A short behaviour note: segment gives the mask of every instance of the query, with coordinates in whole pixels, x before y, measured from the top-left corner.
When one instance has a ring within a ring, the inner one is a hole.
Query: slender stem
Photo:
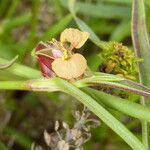
[[[28,83],[27,81],[0,81],[0,89],[5,90],[29,90]]]
[[[140,123],[142,123],[142,137],[143,143],[146,147],[147,150],[149,150],[149,136],[148,132],[149,134],[148,122],[144,120]]]
[[[6,81],[1,81],[0,84],[0,89],[14,89],[25,90],[42,91],[46,91],[50,92],[57,91],[61,91],[71,95],[72,96],[76,98],[86,106],[95,114],[101,119],[112,129],[120,136],[124,139],[124,141],[130,145],[134,150],[145,150],[145,148],[143,144],[121,123],[115,118],[105,109],[98,103],[92,98],[88,95],[82,91],[77,87],[76,87],[72,84],[66,81],[59,78],[53,78],[51,79],[43,79],[24,81],[10,81],[12,82]]]
[[[116,110],[130,116],[135,117],[142,120],[148,120],[146,121],[150,122],[150,109],[147,107],[145,107],[137,103],[132,102],[127,100],[125,100],[119,97],[113,96],[109,94],[102,92],[104,91],[100,91],[90,88],[82,88],[84,92],[88,93],[90,95],[96,100],[100,103],[101,102],[106,105],[106,106]],[[144,119],[143,117],[144,115]]]
[[[13,74],[13,75],[21,77],[25,79],[25,78],[28,79],[33,79],[40,78],[40,73],[39,71],[34,69],[27,66],[16,63],[11,66],[11,67],[7,69],[7,71],[9,74]],[[5,64],[9,62],[8,60],[1,58],[0,59],[0,64]],[[0,74],[2,72],[5,72],[5,70],[0,70]]]
[[[139,57],[143,58],[143,62],[139,63],[139,78],[140,82],[149,87],[150,85],[150,69],[149,65],[150,61],[149,62],[150,54],[150,45],[148,37],[146,25],[145,18],[145,14],[144,1],[142,0],[133,0],[132,19],[132,38],[135,51],[138,57]],[[143,120],[142,123],[142,136],[143,142],[148,150],[149,150],[150,142],[149,144],[150,138],[150,124]],[[145,105],[150,106],[150,103],[148,99],[145,100],[142,96],[141,100],[141,104]]]
[[[0,81],[0,89],[5,90],[24,90],[33,91],[37,91],[41,92],[42,91],[46,91],[51,92],[58,91],[60,90],[58,86],[57,86],[55,82],[55,78],[49,79],[45,79],[41,78],[41,79],[34,80],[20,81]]]
[[[109,107],[110,107],[126,114],[133,117],[150,122],[150,109],[139,104],[134,103],[127,100],[122,99],[118,97],[113,96],[105,93],[101,91],[97,91],[93,89],[84,90],[87,91],[85,92],[92,96],[95,95],[96,95],[96,97],[94,96],[95,99],[97,99],[98,103],[100,103],[100,101]],[[58,86],[56,82],[57,78],[45,79],[41,78],[41,79],[34,80],[20,81],[0,81],[0,90],[19,90],[38,91],[46,91],[50,92],[59,91],[61,90],[59,86]],[[71,83],[76,87],[86,89],[85,87],[89,86],[87,84],[86,86],[83,84],[75,84],[76,82]]]
[[[96,115],[103,121],[113,130],[121,137],[123,138],[125,142],[131,146],[133,150],[145,150],[145,147],[128,129],[113,116],[104,108],[95,101],[95,100],[85,93],[70,83],[64,80],[57,78],[55,81],[56,85],[57,84],[61,90],[62,91],[74,97],[84,104],[87,107]]]

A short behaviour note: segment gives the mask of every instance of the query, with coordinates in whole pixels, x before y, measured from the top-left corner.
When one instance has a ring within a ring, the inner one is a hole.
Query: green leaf
[[[61,91],[69,94],[76,98],[86,106],[103,121],[113,130],[121,137],[123,138],[125,142],[129,144],[134,150],[145,150],[145,148],[141,142],[121,123],[114,117],[104,108],[100,105],[92,98],[88,95],[80,90],[72,84],[66,81],[59,78],[54,78],[50,79],[41,79],[37,80],[21,81],[1,81],[0,84],[0,89],[17,89],[24,90],[43,91],[51,92],[56,91]]]
[[[133,92],[133,93],[141,95],[141,96],[150,97],[150,89],[142,85],[137,83],[123,78],[118,76],[106,74],[104,73],[94,73],[94,75],[90,77],[89,77],[79,80],[76,82],[75,83],[76,86],[98,86],[98,85],[103,87],[107,87],[111,88],[118,89],[125,91]]]
[[[116,28],[111,34],[110,40],[112,41],[116,41],[119,42],[123,40],[128,36],[130,36],[130,24],[131,24],[129,20],[123,20]]]
[[[7,11],[6,18],[11,18],[16,10],[16,8],[18,5],[20,1],[18,0],[12,0],[10,3],[8,9],[7,7],[8,10]]]
[[[77,13],[79,13],[90,16],[95,17],[99,17],[109,19],[115,18],[116,19],[125,18],[129,18],[130,16],[131,8],[127,6],[119,6],[108,4],[107,5],[101,4],[96,4],[81,2],[76,2],[75,9],[76,7]],[[68,7],[68,5],[67,5],[70,0],[61,0],[61,1],[63,5],[63,6]]]
[[[99,38],[92,30],[87,24],[76,16],[74,8],[75,4],[75,0],[70,0],[69,3],[69,9],[77,24],[80,29],[80,30],[88,32],[90,35],[90,37],[89,37],[93,43],[101,48],[103,48],[105,46],[105,42],[100,40]]]
[[[75,20],[77,24],[80,29],[80,30],[88,32],[90,35],[90,37],[89,37],[93,43],[101,48],[102,48],[105,43],[106,42],[101,41],[98,36],[94,33],[88,25],[80,19],[76,17],[74,17]]]
[[[139,76],[140,82],[148,87],[150,87],[150,66],[149,68],[150,62],[150,43],[148,35],[146,26],[145,15],[144,0],[133,0],[132,13],[132,39],[135,51],[138,57],[141,57],[143,60],[143,62],[139,62]],[[150,124],[145,121],[142,121],[142,134],[143,142],[148,150],[150,147]],[[144,105],[150,106],[150,99],[144,99],[142,96],[141,101],[141,103]]]
[[[4,70],[0,70],[0,74],[2,71],[4,74],[5,70],[8,74],[10,73],[17,76],[28,79],[31,79],[40,78],[40,72],[34,69],[27,66],[18,64],[19,63],[14,63],[12,67],[11,65],[11,67]],[[5,59],[1,58],[0,59],[0,64],[7,64],[9,61]]]
[[[103,61],[102,62],[103,58],[102,58],[97,54],[91,54],[87,57],[86,57],[88,64],[89,68],[93,71],[97,71],[99,66],[101,65]],[[94,61],[93,62],[93,60],[94,60]]]
[[[45,41],[50,39],[54,37],[56,37],[56,35],[57,35],[66,28],[67,25],[71,22],[72,18],[73,17],[69,14],[70,15],[67,15],[64,17],[57,23],[48,29],[45,33],[41,38],[41,40],[45,40]]]
[[[31,145],[32,143],[31,139],[22,133],[19,132],[14,129],[9,127],[5,127],[4,129],[4,133],[8,135],[13,137],[15,140],[17,142],[26,149],[28,150],[31,149]]]
[[[132,102],[128,100],[123,99],[119,97],[113,96],[109,94],[102,92],[104,91],[100,91],[90,88],[83,88],[83,92],[84,91],[90,95],[95,99],[98,101],[96,102],[101,102],[105,104],[108,107],[112,108],[125,114],[139,119],[141,120],[145,120],[149,122],[150,122],[150,108],[148,107],[143,106],[139,104]]]
[[[114,117],[103,107],[99,104],[92,98],[88,95],[74,86],[68,82],[57,78],[56,83],[61,89],[64,92],[74,97],[84,104],[87,107],[96,115],[105,123],[114,131],[121,137],[122,137],[125,142],[129,144],[132,148],[132,149],[137,150],[145,150],[145,148],[141,142],[130,132],[127,128]]]
[[[0,65],[0,70],[8,68],[14,64],[18,57],[18,55],[11,60],[5,64]]]
[[[104,0],[104,2],[109,2],[117,4],[117,3],[122,4],[131,4],[133,2],[130,0]]]
[[[14,17],[10,19],[7,19],[3,20],[2,25],[1,23],[1,28],[0,35],[5,33],[7,31],[13,29],[17,27],[22,26],[30,22],[31,20],[31,13],[25,13],[19,16],[15,17]]]
[[[7,150],[7,148],[3,142],[1,140],[0,143],[0,149],[3,150]]]
[[[139,57],[143,58],[143,61],[139,63],[140,70],[141,74],[141,80],[143,84],[149,87],[150,87],[150,66],[149,68],[150,62],[150,44],[148,35],[146,27],[145,18],[145,13],[144,4],[143,0],[134,0],[133,3],[132,21],[132,35],[134,48],[137,55]]]

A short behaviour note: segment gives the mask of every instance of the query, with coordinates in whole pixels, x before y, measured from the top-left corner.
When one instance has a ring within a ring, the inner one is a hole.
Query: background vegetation
[[[91,38],[80,51],[87,59],[89,67],[94,71],[101,70],[100,66],[106,58],[105,57],[101,58],[102,46],[98,47],[93,40],[98,37],[103,41],[113,41],[122,43],[132,49],[133,49],[133,45],[131,37],[132,2],[131,0],[81,0],[76,2],[75,8],[70,5],[68,7],[68,0],[0,0],[0,64],[2,64],[11,59],[17,55],[19,55],[17,63],[31,67],[32,68],[20,67],[18,65],[18,70],[12,67],[5,70],[0,70],[0,80],[22,80],[30,78],[35,78],[39,77],[39,72],[31,69],[34,68],[39,69],[36,59],[30,54],[40,40],[46,41],[52,38],[58,39],[61,32],[68,27],[82,28],[86,27],[82,24],[82,20],[86,23],[94,33]],[[31,149],[31,144],[35,142],[45,147],[45,143],[43,137],[43,133],[46,128],[50,132],[54,132],[54,124],[56,120],[65,121],[72,125],[73,123],[72,110],[82,110],[83,106],[72,97],[60,92],[54,93],[18,91],[12,91],[0,90],[0,149],[4,150],[8,149],[13,150],[22,150]],[[83,147],[87,150],[130,150],[131,148],[105,124],[101,121],[101,125],[91,131],[92,137]],[[141,132],[141,121],[111,108],[106,105],[105,107],[119,120],[140,139],[142,139]],[[118,95],[123,98],[127,97],[130,102],[139,102],[139,96],[125,92],[115,91],[108,89],[100,89],[116,95]],[[146,23],[147,23],[148,34],[150,34],[150,0],[145,0]],[[81,20],[80,20],[74,16],[75,11],[76,14]]]

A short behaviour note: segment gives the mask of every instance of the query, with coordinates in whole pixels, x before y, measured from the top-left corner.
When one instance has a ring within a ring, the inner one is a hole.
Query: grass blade
[[[96,102],[101,102],[105,104],[106,106],[117,110],[118,111],[119,111],[125,114],[142,120],[146,120],[146,121],[150,122],[150,109],[147,107],[143,107],[145,106],[135,103],[134,103],[128,100],[123,99],[119,97],[113,96],[109,94],[102,92],[104,91],[100,91],[90,88],[83,88],[83,92],[84,91],[90,95],[95,99],[98,101]]]
[[[40,72],[34,69],[27,66],[16,63],[14,63],[12,67],[11,65],[11,67],[4,70],[0,70],[0,73],[3,72],[7,71],[9,75],[9,73],[10,73],[14,75],[16,75],[23,78],[28,79],[33,79],[40,78],[41,74],[40,76]],[[5,64],[9,62],[8,60],[0,58],[0,64]]]
[[[107,87],[111,88],[118,89],[125,91],[133,92],[133,93],[141,95],[141,96],[150,97],[150,89],[142,85],[132,81],[119,77],[118,77],[114,75],[110,75],[98,73],[96,73],[100,75],[94,75],[90,77],[79,80],[76,83],[75,81],[75,85],[80,86],[80,85],[83,86],[98,86],[98,85],[103,87]]]
[[[12,128],[8,127],[5,127],[4,132],[6,134],[15,138],[15,141],[19,143],[21,145],[26,149],[27,149],[27,150],[31,148],[32,140],[28,137],[21,133]]]
[[[15,57],[7,63],[2,65],[0,65],[0,70],[3,69],[9,68],[10,66],[14,64],[18,57],[18,55]]]
[[[76,16],[76,13],[74,9],[75,4],[76,0],[70,0],[68,4],[69,5],[69,9],[77,24],[80,29],[80,30],[88,32],[90,35],[90,37],[89,37],[93,43],[101,48],[105,47],[105,42],[100,40],[99,38],[92,30],[87,24]]]
[[[58,34],[65,29],[67,25],[71,22],[72,18],[73,17],[69,14],[70,15],[67,15],[64,17],[57,23],[53,26],[49,28],[41,38],[42,40],[46,40],[45,41],[57,36],[57,34]]]
[[[104,108],[100,105],[92,98],[88,95],[74,86],[68,82],[57,78],[57,80],[56,84],[60,87],[62,91],[74,97],[84,104],[86,106],[103,121],[114,131],[121,137],[123,138],[125,142],[129,144],[132,148],[132,149],[137,150],[145,150],[145,148],[141,142],[130,132],[127,128],[114,117]]]
[[[131,8],[129,7],[117,6],[109,4],[105,5],[103,4],[96,4],[80,2],[77,2],[75,6],[75,7],[77,11],[77,13],[79,13],[87,15],[93,17],[97,17],[109,19],[116,18],[114,19],[130,18],[130,16]],[[67,3],[71,0],[61,0],[62,5],[66,7],[68,7]]]
[[[115,41],[120,42],[126,38],[128,36],[130,36],[130,21],[128,20],[123,20],[116,28],[112,33],[110,39],[110,41]]]
[[[0,143],[0,149],[3,150],[7,150],[7,148],[3,142],[1,140]]]
[[[142,0],[133,0],[132,11],[132,38],[135,51],[138,57],[139,57],[143,58],[143,62],[139,63],[139,76],[140,82],[147,86],[148,87],[150,87],[150,66],[149,68],[150,60],[150,44],[147,31],[145,19],[145,14],[144,1]],[[142,133],[143,141],[146,146],[147,150],[150,148],[150,124],[145,121],[142,121]],[[142,97],[141,99],[141,103],[144,105],[146,105],[150,106],[150,101],[148,100],[144,101],[146,100]]]

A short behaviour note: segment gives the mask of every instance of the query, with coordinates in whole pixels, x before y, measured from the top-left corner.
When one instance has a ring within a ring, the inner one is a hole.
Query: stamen
[[[65,48],[63,52],[63,57],[62,58],[63,60],[67,60],[69,57],[69,56],[68,52]]]

